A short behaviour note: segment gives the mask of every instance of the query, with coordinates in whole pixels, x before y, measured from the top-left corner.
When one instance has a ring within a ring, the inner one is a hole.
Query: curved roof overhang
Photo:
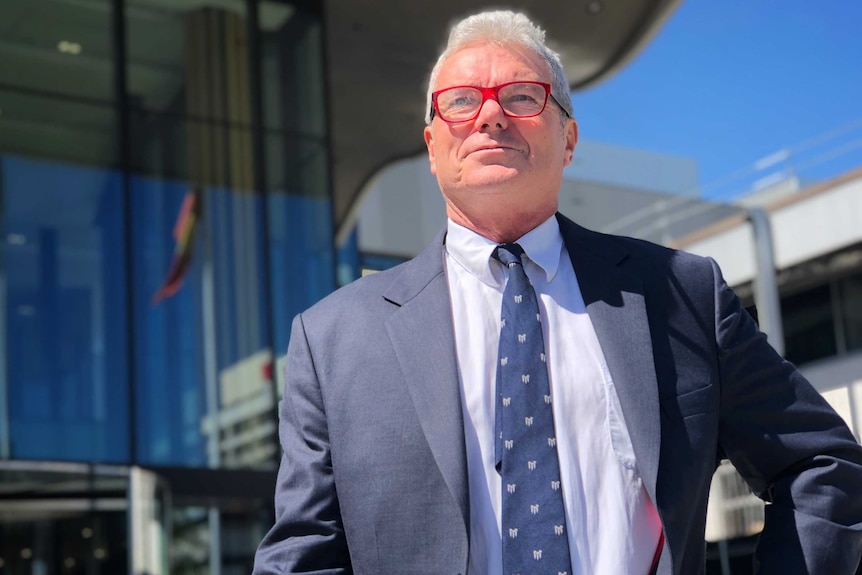
[[[424,149],[423,138],[425,94],[429,73],[443,44],[451,21],[485,8],[502,7],[499,2],[451,0],[419,1],[389,0],[329,0],[325,5],[327,62],[334,213],[338,242],[342,241],[352,229],[363,191],[382,169],[397,160],[415,155]],[[504,7],[526,13],[547,31],[551,46],[560,53],[573,91],[585,88],[609,76],[629,61],[650,39],[682,0],[524,0]]]

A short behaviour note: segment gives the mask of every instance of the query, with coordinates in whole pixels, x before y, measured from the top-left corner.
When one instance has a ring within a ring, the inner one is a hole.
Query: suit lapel
[[[400,307],[386,322],[386,328],[397,357],[423,431],[435,460],[464,518],[466,528],[469,524],[469,512],[466,455],[464,429],[448,283],[443,268],[443,232],[422,253],[406,265],[403,272],[386,291],[383,298]]]
[[[656,482],[658,470],[660,442],[659,399],[651,337],[642,282],[639,278],[624,269],[624,262],[629,257],[627,251],[603,235],[588,231],[558,214],[561,231],[574,268],[586,307],[614,382],[637,461],[639,471],[652,501],[656,502]]]

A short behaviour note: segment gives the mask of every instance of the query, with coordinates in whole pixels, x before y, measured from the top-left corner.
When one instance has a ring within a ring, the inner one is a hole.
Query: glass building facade
[[[272,521],[272,486],[280,452],[277,440],[278,357],[287,346],[291,317],[334,289],[335,277],[322,20],[318,3],[269,0],[4,0],[0,5],[0,489],[0,574],[249,573],[255,546]],[[176,261],[188,261],[180,288],[170,298],[155,298]],[[189,219],[180,216],[190,197],[197,201]]]

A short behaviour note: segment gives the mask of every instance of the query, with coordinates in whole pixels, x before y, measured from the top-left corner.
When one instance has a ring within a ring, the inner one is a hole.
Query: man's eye
[[[474,105],[475,99],[471,97],[467,96],[460,96],[462,97],[457,97],[451,100],[448,105],[449,108],[459,108],[468,107]]]
[[[506,100],[507,103],[535,103],[538,101],[534,95],[529,93],[516,93],[507,97]]]

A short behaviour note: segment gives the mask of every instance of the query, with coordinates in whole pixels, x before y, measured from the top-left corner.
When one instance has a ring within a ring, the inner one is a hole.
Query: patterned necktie
[[[503,575],[530,574],[569,575],[571,565],[562,495],[551,399],[541,323],[536,294],[524,270],[521,258],[523,250],[517,243],[499,245],[492,256],[508,268],[508,280],[503,297],[497,378],[496,427],[496,463],[502,479],[502,527]]]

